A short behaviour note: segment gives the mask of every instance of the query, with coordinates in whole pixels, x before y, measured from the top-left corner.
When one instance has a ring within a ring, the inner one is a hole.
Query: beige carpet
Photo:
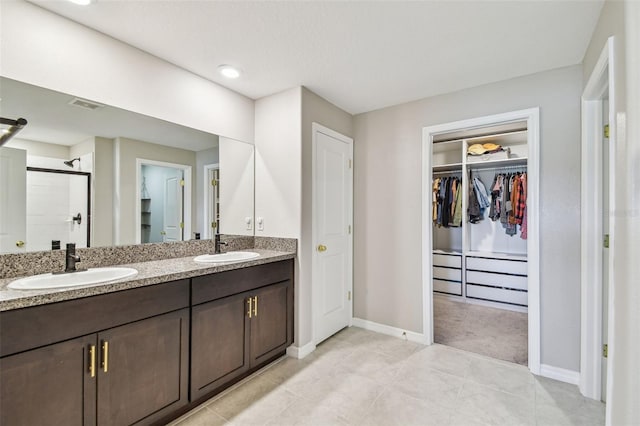
[[[438,343],[460,349],[523,365],[528,365],[528,330],[527,314],[454,301],[435,296],[434,301],[434,341]]]

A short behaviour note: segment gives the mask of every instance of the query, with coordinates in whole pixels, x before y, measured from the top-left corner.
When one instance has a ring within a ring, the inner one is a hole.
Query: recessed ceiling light
[[[241,74],[240,70],[230,65],[222,65],[218,66],[218,72],[225,77],[232,79],[234,79],[238,78]]]
[[[91,4],[94,0],[67,0],[75,4],[82,5],[87,5]]]

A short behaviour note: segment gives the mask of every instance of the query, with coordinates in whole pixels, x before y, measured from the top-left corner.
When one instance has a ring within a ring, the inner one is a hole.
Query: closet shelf
[[[491,168],[513,166],[527,166],[527,157],[519,157],[517,158],[513,158],[498,160],[490,160],[478,162],[467,162],[466,165],[471,169],[478,169]]]
[[[439,171],[448,171],[461,170],[463,165],[462,163],[451,163],[449,164],[435,165],[434,164],[432,168],[434,172]]]

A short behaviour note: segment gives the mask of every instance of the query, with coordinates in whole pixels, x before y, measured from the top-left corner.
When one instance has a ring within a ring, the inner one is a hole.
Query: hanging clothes
[[[432,206],[433,222],[435,226],[442,227],[452,227],[461,226],[461,200],[458,201],[461,191],[460,178],[453,176],[447,176],[439,178],[434,178],[432,188]],[[457,215],[460,219],[456,220]]]
[[[482,211],[490,206],[489,198],[484,185],[477,177],[473,177],[473,185],[475,194],[478,200],[478,202]]]
[[[489,214],[490,219],[494,221],[500,221],[504,228],[506,234],[512,236],[517,234],[517,226],[520,224],[521,238],[527,239],[526,224],[527,177],[526,171],[516,173],[496,173],[491,188],[491,202]]]
[[[437,178],[433,180],[432,191],[432,218],[434,223],[437,223],[438,211],[438,200],[440,183],[441,179]]]
[[[460,181],[458,181],[458,189],[456,193],[455,207],[454,211],[453,220],[453,226],[458,227],[462,226],[462,189],[460,186]]]
[[[487,208],[491,205],[485,186],[477,177],[472,177],[470,172],[469,197],[469,201],[468,214],[470,223],[477,223],[483,219],[485,210]]]

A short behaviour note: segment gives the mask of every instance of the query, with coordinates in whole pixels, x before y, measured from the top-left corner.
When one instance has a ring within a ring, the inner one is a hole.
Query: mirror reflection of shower
[[[71,168],[75,167],[74,166],[73,162],[78,161],[80,164],[80,160],[82,160],[78,157],[71,160],[64,161],[64,164]]]
[[[56,249],[71,241],[79,248],[92,246],[91,232],[92,230],[91,199],[93,160],[92,153],[69,155],[69,148],[65,146],[43,147],[37,142],[30,141],[12,140],[13,147],[0,147],[0,252],[5,253],[29,252]],[[66,166],[67,161],[74,166],[73,171]],[[27,146],[31,150],[31,154],[27,152]],[[78,162],[78,157],[82,158],[82,163]]]

